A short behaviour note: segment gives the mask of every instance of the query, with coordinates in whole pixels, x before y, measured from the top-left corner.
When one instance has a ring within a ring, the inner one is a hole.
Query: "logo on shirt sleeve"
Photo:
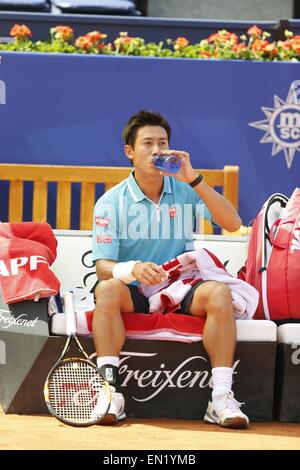
[[[99,217],[95,217],[95,224],[98,226],[103,227],[108,226],[109,222],[109,219],[107,218]]]
[[[108,244],[112,243],[112,236],[108,235],[97,235],[96,239],[97,243],[108,243]]]
[[[169,210],[170,218],[174,218],[176,215],[176,207],[171,207]]]

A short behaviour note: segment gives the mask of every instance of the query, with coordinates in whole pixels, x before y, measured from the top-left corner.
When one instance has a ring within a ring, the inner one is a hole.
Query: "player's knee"
[[[210,291],[207,300],[207,310],[223,316],[227,314],[231,316],[233,311],[232,302],[232,298],[230,289],[227,285],[220,283],[216,283]]]
[[[124,293],[124,288],[126,288],[123,282],[117,279],[111,279],[105,280],[99,282],[95,290],[95,296],[96,304],[120,304]]]

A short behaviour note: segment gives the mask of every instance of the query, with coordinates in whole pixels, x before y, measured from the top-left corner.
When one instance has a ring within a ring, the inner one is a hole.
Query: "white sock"
[[[212,369],[213,386],[212,397],[213,401],[217,396],[224,395],[231,391],[232,383],[232,381],[233,369],[229,367],[217,367]]]
[[[97,361],[97,367],[99,368],[105,365],[111,365],[117,367],[119,367],[119,361],[120,363],[119,357],[115,356],[99,356],[101,357],[97,357],[96,363]]]

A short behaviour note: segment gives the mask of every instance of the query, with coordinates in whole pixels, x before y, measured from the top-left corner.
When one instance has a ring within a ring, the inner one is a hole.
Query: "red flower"
[[[208,58],[212,57],[212,53],[209,51],[200,51],[199,54],[200,57],[203,58]]]
[[[127,32],[121,32],[119,37],[114,40],[114,44],[115,48],[120,50],[121,51],[125,51],[133,44],[135,39],[134,37],[130,37]]]
[[[258,37],[262,35],[263,31],[255,25],[254,25],[248,29],[247,32],[247,33],[249,36]]]
[[[278,50],[275,43],[269,43],[265,48],[265,52],[267,52],[273,55],[277,55],[278,54]]]
[[[241,43],[233,45],[232,50],[234,52],[240,52],[238,51],[246,50],[247,48],[247,47],[245,43]]]
[[[50,29],[50,32],[53,39],[59,41],[67,42],[72,40],[73,38],[73,30],[71,27],[62,25],[60,25]]]
[[[266,48],[269,44],[268,41],[259,39],[255,39],[251,47],[251,49],[255,52],[264,52]]]
[[[287,51],[292,49],[292,44],[290,40],[289,40],[282,42],[282,46],[283,50]]]
[[[229,32],[226,30],[221,30],[216,33],[210,35],[208,39],[208,41],[213,43],[215,42],[224,43],[228,41],[229,41],[235,44],[238,42],[238,38],[236,34],[234,33]]]
[[[24,39],[32,36],[32,33],[30,29],[25,25],[22,25],[16,24],[11,28],[10,32],[10,36],[18,38],[22,38]]]
[[[108,36],[105,34],[100,33],[102,32],[97,31],[93,31],[86,34],[86,37],[90,39],[92,42],[97,44],[99,42],[103,39],[104,39]]]
[[[184,37],[178,37],[175,41],[175,45],[179,48],[181,49],[185,47],[189,44],[189,41]]]
[[[91,39],[86,36],[80,36],[76,39],[75,44],[75,46],[83,50],[88,50],[93,48],[94,44],[91,40]]]
[[[292,50],[296,52],[298,54],[300,54],[300,41],[291,41],[292,43]]]

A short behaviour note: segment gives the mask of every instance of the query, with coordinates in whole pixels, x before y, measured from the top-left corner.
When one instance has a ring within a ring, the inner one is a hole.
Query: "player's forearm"
[[[117,264],[116,261],[108,260],[97,260],[96,263],[96,273],[99,281],[113,278],[113,269],[116,264]]]
[[[194,189],[204,202],[210,212],[212,216],[213,221],[219,225],[226,230],[232,232],[238,230],[240,227],[242,222],[237,212],[230,202],[220,194],[208,185],[203,180],[201,183],[194,187]]]

